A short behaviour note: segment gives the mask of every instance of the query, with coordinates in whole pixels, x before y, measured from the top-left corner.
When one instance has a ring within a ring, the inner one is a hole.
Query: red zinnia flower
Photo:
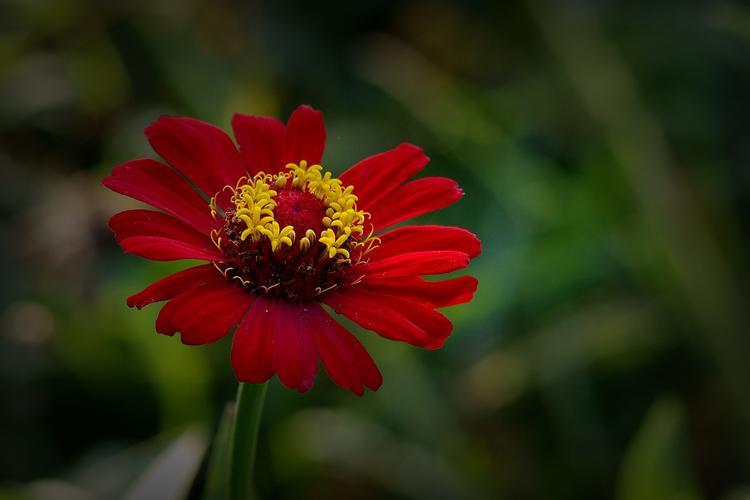
[[[131,210],[116,214],[109,223],[122,250],[154,260],[200,259],[209,262],[168,276],[129,298],[128,305],[140,308],[154,302],[168,300],[155,321],[157,331],[170,336],[179,331],[184,344],[205,344],[220,339],[236,326],[230,358],[239,381],[262,383],[276,373],[285,386],[304,392],[312,386],[319,357],[334,382],[361,396],[365,386],[375,391],[382,383],[381,374],[361,344],[323,309],[322,304],[383,337],[430,349],[439,348],[452,331],[452,323],[435,309],[471,300],[478,282],[470,276],[435,282],[420,277],[463,269],[480,251],[480,242],[473,234],[461,228],[438,226],[407,226],[381,233],[394,224],[451,205],[463,195],[457,184],[448,178],[430,177],[408,181],[429,162],[421,149],[408,143],[361,161],[336,178],[320,166],[325,143],[325,129],[321,112],[300,105],[285,124],[273,118],[235,114],[232,124],[239,151],[230,137],[212,125],[190,118],[162,117],[145,130],[151,146],[169,165],[147,158],[121,164],[102,182],[110,189],[146,203],[163,211]]]

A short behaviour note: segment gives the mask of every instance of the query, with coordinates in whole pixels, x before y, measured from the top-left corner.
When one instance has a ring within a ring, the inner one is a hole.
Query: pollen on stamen
[[[242,178],[233,186],[227,186],[210,201],[211,213],[217,219],[220,208],[226,207],[222,214],[224,221],[223,226],[211,234],[213,243],[229,256],[229,261],[215,265],[224,276],[240,284],[251,292],[291,300],[306,300],[331,290],[343,284],[346,268],[351,265],[352,256],[356,253],[358,262],[378,241],[372,237],[372,230],[365,236],[364,226],[367,214],[357,209],[353,186],[346,186],[320,165],[309,165],[304,161],[287,164],[285,171],[274,174],[259,173],[251,178]],[[229,205],[217,203],[217,197],[229,195]]]

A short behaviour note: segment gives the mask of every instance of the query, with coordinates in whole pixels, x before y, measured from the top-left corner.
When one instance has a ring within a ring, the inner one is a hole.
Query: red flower
[[[457,184],[448,178],[432,177],[409,180],[429,162],[419,147],[408,144],[362,160],[335,179],[319,165],[326,141],[322,113],[304,105],[294,111],[286,125],[276,119],[238,114],[231,120],[239,151],[229,136],[212,125],[191,118],[162,117],[145,130],[151,146],[170,166],[151,159],[132,160],[119,166],[102,182],[110,189],[149,204],[162,211],[130,210],[115,215],[109,223],[122,250],[154,260],[198,259],[209,262],[168,276],[127,299],[129,306],[141,308],[153,302],[168,300],[156,319],[156,331],[170,336],[179,331],[184,344],[204,344],[220,339],[237,325],[230,356],[238,380],[260,384],[276,373],[285,386],[304,392],[312,387],[319,357],[333,381],[361,396],[365,386],[375,391],[383,382],[379,370],[361,344],[323,309],[322,304],[383,337],[430,349],[439,348],[452,331],[452,323],[435,309],[471,300],[478,282],[470,276],[435,282],[420,277],[463,269],[480,251],[480,242],[473,234],[461,228],[438,226],[406,226],[380,234],[394,224],[450,205],[463,196]]]

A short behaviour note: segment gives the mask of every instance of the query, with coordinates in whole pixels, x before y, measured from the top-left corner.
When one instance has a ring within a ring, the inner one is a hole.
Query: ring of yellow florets
[[[346,186],[319,165],[308,166],[306,161],[286,165],[286,171],[275,174],[258,173],[251,178],[241,178],[235,186],[228,186],[210,201],[212,213],[217,218],[217,196],[230,194],[223,228],[212,233],[213,242],[231,258],[231,262],[216,266],[227,278],[237,279],[245,287],[260,293],[292,299],[303,299],[318,295],[341,284],[343,269],[351,263],[353,249],[358,246],[357,259],[368,252],[378,239],[365,235],[366,213],[357,209],[357,197],[353,192],[353,186]],[[296,195],[317,199],[321,209],[319,221],[311,225],[317,228],[281,225],[277,219],[278,202],[289,191],[296,191]]]

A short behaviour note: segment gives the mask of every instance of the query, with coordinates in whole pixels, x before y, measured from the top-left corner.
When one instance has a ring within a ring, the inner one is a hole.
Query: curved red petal
[[[364,276],[372,278],[394,278],[408,276],[442,274],[465,268],[470,262],[469,256],[463,252],[444,250],[437,251],[424,251],[399,254],[349,268],[346,272],[351,276]]]
[[[340,386],[348,389],[360,396],[364,394],[364,386],[376,391],[382,385],[382,375],[366,350],[354,336],[341,326],[317,303],[309,303],[306,308],[304,318],[309,325],[317,351],[326,370],[332,380]]]
[[[390,192],[415,175],[425,167],[429,160],[421,148],[407,143],[403,143],[393,149],[364,159],[343,173],[339,178],[345,186],[352,185],[359,199],[359,209],[367,211],[377,202],[387,196]]]
[[[437,311],[429,304],[421,300],[415,300],[386,293],[377,292],[354,286],[345,291],[348,295],[357,299],[366,304],[378,304],[398,313],[422,330],[427,333],[429,340],[421,346],[430,349],[439,348],[452,331],[453,325],[443,314]]]
[[[302,160],[307,161],[308,165],[319,164],[322,158],[325,146],[326,134],[324,121],[321,112],[306,105],[301,105],[293,112],[288,122],[283,143],[282,165],[292,162],[297,164]]]
[[[131,210],[118,213],[110,219],[110,226],[115,233],[115,237],[124,251],[155,260],[200,259],[218,261],[225,259],[223,253],[215,247],[208,237],[196,231],[173,217],[162,213],[146,210]]]
[[[429,303],[434,307],[445,307],[470,302],[477,288],[478,282],[474,277],[467,276],[441,281],[428,281],[418,276],[389,279],[379,279],[366,276],[358,286],[363,286],[368,290],[392,295],[396,297],[403,297],[415,300],[421,300]]]
[[[131,296],[127,300],[128,306],[140,309],[152,303],[170,299],[195,287],[206,283],[217,282],[224,279],[214,267],[211,263],[186,269],[173,274],[153,283],[141,291]]]
[[[224,259],[224,255],[211,241],[207,236],[195,230],[169,215],[148,210],[129,210],[117,214],[110,219],[109,225],[115,233],[115,238],[124,251],[155,260],[200,259],[214,261],[220,261]]]
[[[126,239],[137,236],[159,236],[182,241],[200,247],[204,246],[209,247],[213,245],[208,236],[193,229],[170,215],[149,210],[136,209],[121,212],[113,216],[108,223],[115,234],[116,241],[120,243]]]
[[[409,226],[398,228],[380,235],[380,243],[369,255],[371,261],[377,260],[405,253],[424,251],[452,250],[462,252],[473,258],[481,253],[481,242],[474,234],[463,228],[448,226],[426,225],[422,226]]]
[[[282,149],[286,127],[281,121],[270,117],[235,114],[232,119],[232,125],[235,137],[240,147],[240,153],[248,172],[253,176],[260,171],[272,174],[283,170],[282,157]]]
[[[274,312],[268,307],[267,299],[259,297],[253,303],[248,310],[233,337],[231,353],[231,359],[235,374],[239,382],[260,383],[267,381],[274,373],[273,354],[273,342],[276,317]]]
[[[304,305],[288,303],[284,301],[274,301],[268,300],[270,310],[275,311],[276,319],[273,343],[273,362],[276,373],[282,383],[286,386],[297,390],[302,393],[307,391],[312,387],[317,370],[317,357],[312,338],[311,326],[302,319]]]
[[[240,177],[247,173],[231,138],[219,128],[205,122],[190,118],[162,116],[147,128],[145,133],[153,149],[165,160],[184,174],[209,197],[221,190],[226,185],[234,185]]]
[[[344,315],[364,328],[371,330],[388,339],[406,342],[418,346],[430,349],[438,348],[451,333],[452,325],[446,317],[432,308],[429,303],[369,291],[359,286],[352,286],[341,291],[332,293],[324,298],[324,302],[337,312]]]
[[[240,321],[254,297],[235,284],[226,281],[207,283],[193,288],[172,299],[161,309],[156,322],[156,328],[159,333],[170,335],[181,331],[181,341],[185,344],[193,345],[211,343],[224,336]]]
[[[401,185],[394,189],[385,197],[375,204],[368,207],[371,217],[371,223],[376,231],[382,230],[399,222],[444,208],[456,202],[463,196],[463,192],[455,181],[448,178],[438,177],[429,177],[414,180]]]
[[[157,261],[168,261],[188,259],[194,259],[215,262],[220,262],[226,259],[225,255],[216,248],[211,249],[207,246],[203,248],[185,242],[163,237],[153,236],[136,236],[128,238],[121,242],[121,247],[124,252],[134,254],[149,259]]]
[[[211,216],[207,202],[194,190],[180,174],[171,168],[154,160],[148,159],[141,159],[127,162],[115,168],[110,176],[101,181],[105,186],[114,191],[151,205],[156,208],[166,211],[187,224],[204,233],[209,233],[217,224]]]

